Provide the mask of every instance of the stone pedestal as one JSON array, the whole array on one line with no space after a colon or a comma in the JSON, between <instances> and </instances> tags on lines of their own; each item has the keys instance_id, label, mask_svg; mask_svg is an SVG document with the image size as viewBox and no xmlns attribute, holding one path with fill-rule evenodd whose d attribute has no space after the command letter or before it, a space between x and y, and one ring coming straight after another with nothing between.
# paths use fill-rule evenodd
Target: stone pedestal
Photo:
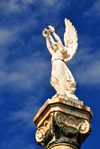
<instances>
[{"instance_id":1,"label":"stone pedestal","mask_svg":"<svg viewBox=\"0 0 100 149\"><path fill-rule=\"evenodd\" d=\"M89 122L93 116L90 108L86 106L84 106L82 101L73 99L67 99L69 98L63 99L62 99L58 97L53 97L52 99L48 99L44 105L41 108L34 118L34 122L37 128L36 134L35 138L37 143L38 144L47 149L80 149L82 142L84 142L86 138L87 138L91 131L91 126Z\"/></svg>"}]
</instances>

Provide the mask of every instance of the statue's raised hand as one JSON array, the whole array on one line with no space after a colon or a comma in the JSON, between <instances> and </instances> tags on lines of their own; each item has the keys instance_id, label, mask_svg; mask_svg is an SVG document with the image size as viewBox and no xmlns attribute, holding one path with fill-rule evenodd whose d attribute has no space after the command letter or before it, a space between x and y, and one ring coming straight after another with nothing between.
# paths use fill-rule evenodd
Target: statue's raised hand
<instances>
[{"instance_id":1,"label":"statue's raised hand","mask_svg":"<svg viewBox=\"0 0 100 149\"><path fill-rule=\"evenodd\" d=\"M51 26L47 26L49 27L49 31L53 33L55 32L55 28L50 25Z\"/></svg>"},{"instance_id":2,"label":"statue's raised hand","mask_svg":"<svg viewBox=\"0 0 100 149\"><path fill-rule=\"evenodd\" d=\"M45 28L42 33L45 38L49 38L50 33L49 30L48 30Z\"/></svg>"}]
</instances>

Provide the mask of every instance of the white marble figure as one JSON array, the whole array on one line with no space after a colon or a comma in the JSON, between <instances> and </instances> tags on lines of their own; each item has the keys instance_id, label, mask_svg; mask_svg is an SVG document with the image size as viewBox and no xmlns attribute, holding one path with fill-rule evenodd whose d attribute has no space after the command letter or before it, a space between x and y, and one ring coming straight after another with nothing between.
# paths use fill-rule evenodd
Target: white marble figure
<instances>
[{"instance_id":1,"label":"white marble figure","mask_svg":"<svg viewBox=\"0 0 100 149\"><path fill-rule=\"evenodd\" d=\"M77 44L78 46L77 39L77 33L74 27L70 21L65 18L65 25L66 27L64 35L64 40L65 46L63 46L62 42L58 35L55 32L55 31L54 27L48 25L49 29L48 31L46 28L43 31L43 35L46 39L46 41L47 47L49 51L52 56L51 62L52 64L51 81L50 79L51 84L55 89L57 92L57 94L55 94L60 96L58 97L66 97L64 96L71 97L77 99L78 99L73 93L75 92L76 88L76 83L73 76L68 68L65 63L72 59L77 49ZM51 32L54 37L55 37L56 41L56 43L54 40L51 35Z\"/></svg>"}]
</instances>

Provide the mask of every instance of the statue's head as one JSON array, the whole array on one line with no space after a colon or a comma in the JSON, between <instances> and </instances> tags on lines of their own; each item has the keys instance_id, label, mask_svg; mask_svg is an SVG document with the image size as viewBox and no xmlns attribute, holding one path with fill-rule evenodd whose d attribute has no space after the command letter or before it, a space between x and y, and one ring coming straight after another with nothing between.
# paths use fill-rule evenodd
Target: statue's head
<instances>
[{"instance_id":1,"label":"statue's head","mask_svg":"<svg viewBox=\"0 0 100 149\"><path fill-rule=\"evenodd\" d=\"M55 41L53 44L52 42L52 47L55 52L58 50L58 45Z\"/></svg>"}]
</instances>

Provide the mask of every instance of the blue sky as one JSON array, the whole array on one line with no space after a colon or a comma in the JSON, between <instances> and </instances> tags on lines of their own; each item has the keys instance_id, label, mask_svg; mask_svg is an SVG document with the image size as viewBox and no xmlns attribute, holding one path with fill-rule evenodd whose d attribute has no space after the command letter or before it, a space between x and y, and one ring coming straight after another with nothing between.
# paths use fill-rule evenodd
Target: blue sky
<instances>
[{"instance_id":1,"label":"blue sky","mask_svg":"<svg viewBox=\"0 0 100 149\"><path fill-rule=\"evenodd\" d=\"M81 149L89 148L93 149L99 147L99 137L100 131L99 126L100 120L99 116L100 106L100 43L100 0L73 0L16 0L0 0L0 10L4 9L0 13L0 120L1 118L0 125L0 149L31 149L42 148L35 143L35 135L36 127L33 122L33 118L44 103L47 99L52 97L55 93L54 88L50 85L51 63L51 57L46 47L46 43L45 39L42 35L42 30L50 25L54 26L57 33L63 41L63 36L65 29L64 19L67 18L70 20L75 27L78 33L78 47L77 51L75 55L71 61L67 63L67 65L71 71L76 81L77 85L77 89L75 93L78 98L83 101L85 105L90 107L93 113L93 119L91 120L92 130L91 134L86 140L83 144Z\"/></svg>"}]
</instances>

